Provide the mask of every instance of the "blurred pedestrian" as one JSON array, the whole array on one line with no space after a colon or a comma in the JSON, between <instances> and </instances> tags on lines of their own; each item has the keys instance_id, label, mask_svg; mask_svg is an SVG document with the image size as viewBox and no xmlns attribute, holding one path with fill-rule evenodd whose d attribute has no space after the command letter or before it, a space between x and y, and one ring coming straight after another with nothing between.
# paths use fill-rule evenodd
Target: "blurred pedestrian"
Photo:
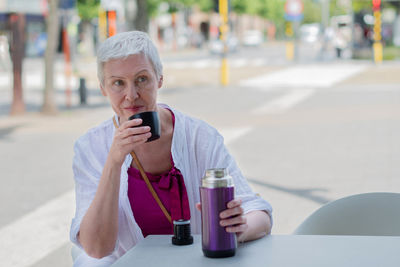
<instances>
[{"instance_id":1,"label":"blurred pedestrian","mask_svg":"<svg viewBox=\"0 0 400 267\"><path fill-rule=\"evenodd\" d=\"M344 50L347 46L347 43L344 36L340 28L336 30L333 42L336 52L336 54L337 58L341 58Z\"/></svg>"}]
</instances>

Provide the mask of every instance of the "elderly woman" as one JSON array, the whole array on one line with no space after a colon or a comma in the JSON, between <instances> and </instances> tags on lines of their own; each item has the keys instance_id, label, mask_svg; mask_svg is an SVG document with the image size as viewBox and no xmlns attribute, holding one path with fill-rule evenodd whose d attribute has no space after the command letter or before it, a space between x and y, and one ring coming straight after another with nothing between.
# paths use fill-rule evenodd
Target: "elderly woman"
<instances>
[{"instance_id":1,"label":"elderly woman","mask_svg":"<svg viewBox=\"0 0 400 267\"><path fill-rule=\"evenodd\" d=\"M100 47L98 53L98 76L102 94L108 97L115 114L112 118L93 128L77 140L74 149L73 169L76 187L76 213L71 226L70 236L73 243L80 249L80 253L75 259L75 266L108 266L148 235L153 234L173 234L171 220L190 219L192 232L199 235L201 231L201 215L199 209L199 187L206 170L212 168L226 168L235 181L235 199L227 204L227 209L220 214L220 223L229 232L236 233L239 242L257 239L271 232L271 206L252 191L232 157L224 146L223 137L212 127L200 120L185 115L171 107L157 103L157 92L163 85L162 65L157 51L147 34L137 31L121 33L107 39ZM151 135L149 126L141 126L142 119L129 119L132 115L146 111L158 111L161 128L161 137L151 142L146 142ZM143 175L138 169L142 168L166 210L163 212L145 183Z\"/></svg>"}]
</instances>

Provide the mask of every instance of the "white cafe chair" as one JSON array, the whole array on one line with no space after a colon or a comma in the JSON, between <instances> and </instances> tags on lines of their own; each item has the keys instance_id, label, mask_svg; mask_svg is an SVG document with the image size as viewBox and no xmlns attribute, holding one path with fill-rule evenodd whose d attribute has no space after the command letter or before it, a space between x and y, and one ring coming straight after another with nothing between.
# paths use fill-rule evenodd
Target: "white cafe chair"
<instances>
[{"instance_id":1,"label":"white cafe chair","mask_svg":"<svg viewBox=\"0 0 400 267\"><path fill-rule=\"evenodd\" d=\"M333 201L321 207L314 212L300 224L293 234L300 235L352 235L387 236L400 236L400 193L380 192L359 194L346 197Z\"/></svg>"}]
</instances>

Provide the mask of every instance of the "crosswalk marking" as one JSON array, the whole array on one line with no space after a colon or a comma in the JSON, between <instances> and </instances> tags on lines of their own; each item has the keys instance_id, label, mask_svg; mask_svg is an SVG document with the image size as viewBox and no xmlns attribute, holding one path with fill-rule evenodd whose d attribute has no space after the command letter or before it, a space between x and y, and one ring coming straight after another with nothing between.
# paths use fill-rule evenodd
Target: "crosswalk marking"
<instances>
[{"instance_id":1,"label":"crosswalk marking","mask_svg":"<svg viewBox=\"0 0 400 267\"><path fill-rule=\"evenodd\" d=\"M328 65L305 65L297 66L285 69L268 74L262 75L258 77L242 81L240 84L241 86L254 87L262 90L271 88L288 87L325 88L329 87L364 70L368 66L355 64L330 64Z\"/></svg>"},{"instance_id":2,"label":"crosswalk marking","mask_svg":"<svg viewBox=\"0 0 400 267\"><path fill-rule=\"evenodd\" d=\"M31 72L27 73L24 73L22 83L23 81L23 87L29 89L42 89L44 86L44 78L40 72ZM8 88L12 86L13 82L11 73L0 73L0 88ZM65 73L56 73L54 77L55 88L63 88L66 83ZM77 88L79 85L79 81L78 77L71 76L70 84L71 88Z\"/></svg>"},{"instance_id":3,"label":"crosswalk marking","mask_svg":"<svg viewBox=\"0 0 400 267\"><path fill-rule=\"evenodd\" d=\"M212 68L218 68L221 64L221 60L218 58L211 59L205 59L186 61L181 61L165 62L164 64L165 68L174 69L180 69L193 68L197 69ZM272 63L284 63L284 60L276 60L273 62L266 58L258 58L254 59L242 58L228 58L228 63L230 67L235 68L239 68L248 66L253 67L257 67L266 66Z\"/></svg>"},{"instance_id":4,"label":"crosswalk marking","mask_svg":"<svg viewBox=\"0 0 400 267\"><path fill-rule=\"evenodd\" d=\"M223 128L219 129L220 134L224 137L225 146L226 145L228 145L232 143L241 137L245 135L251 131L253 129L250 127L239 127L233 128Z\"/></svg>"},{"instance_id":5,"label":"crosswalk marking","mask_svg":"<svg viewBox=\"0 0 400 267\"><path fill-rule=\"evenodd\" d=\"M254 114L259 115L273 113L282 113L293 107L299 103L305 100L310 97L315 93L315 89L294 89L288 93L281 96L272 101L269 102L262 106L256 108L251 112Z\"/></svg>"},{"instance_id":6,"label":"crosswalk marking","mask_svg":"<svg viewBox=\"0 0 400 267\"><path fill-rule=\"evenodd\" d=\"M249 65L250 61L246 59L242 58L240 59L232 60L231 65L231 67L238 68L243 67L247 65Z\"/></svg>"},{"instance_id":7,"label":"crosswalk marking","mask_svg":"<svg viewBox=\"0 0 400 267\"><path fill-rule=\"evenodd\" d=\"M215 63L214 61L209 59L204 59L206 60L197 60L193 62L192 61L191 67L198 69L207 68L209 66L214 64Z\"/></svg>"},{"instance_id":8,"label":"crosswalk marking","mask_svg":"<svg viewBox=\"0 0 400 267\"><path fill-rule=\"evenodd\" d=\"M258 59L253 59L250 64L251 65L257 67L263 66L264 65L268 65L265 63L267 63L265 59L261 58L256 58Z\"/></svg>"},{"instance_id":9,"label":"crosswalk marking","mask_svg":"<svg viewBox=\"0 0 400 267\"><path fill-rule=\"evenodd\" d=\"M187 67L187 63L185 62L180 61L176 62L166 63L163 65L167 67L167 68L178 69L185 69Z\"/></svg>"},{"instance_id":10,"label":"crosswalk marking","mask_svg":"<svg viewBox=\"0 0 400 267\"><path fill-rule=\"evenodd\" d=\"M21 267L30 266L50 253L64 245L69 239L69 229L75 205L74 191L69 191L50 201L16 221L0 229L0 252L1 266L14 267Z\"/></svg>"}]
</instances>

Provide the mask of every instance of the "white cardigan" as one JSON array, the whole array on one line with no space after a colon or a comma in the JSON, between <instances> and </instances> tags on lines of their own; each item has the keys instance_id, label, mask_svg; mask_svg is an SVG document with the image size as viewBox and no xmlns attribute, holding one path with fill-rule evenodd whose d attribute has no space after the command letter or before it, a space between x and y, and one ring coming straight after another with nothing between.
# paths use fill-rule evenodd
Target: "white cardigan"
<instances>
[{"instance_id":1,"label":"white cardigan","mask_svg":"<svg viewBox=\"0 0 400 267\"><path fill-rule=\"evenodd\" d=\"M120 192L119 197L119 223L117 243L112 254L101 259L94 259L86 254L77 240L77 235L79 231L81 222L95 195L105 162L113 139L115 128L111 118L98 126L91 129L77 140L74 147L73 169L75 182L76 202L76 212L71 224L70 235L71 241L81 249L79 254L74 263L74 267L83 266L109 266L126 252L143 239L141 230L135 221L127 195L128 181L127 171L133 158L128 154L121 168ZM191 229L193 234L201 234L201 214L195 207L196 203L200 202L199 189L201 179L204 175L206 169L215 168L227 168L229 173L234 178L235 192L235 198L242 198L242 206L246 213L253 210L266 210L271 217L272 211L271 205L254 193L240 171L235 161L226 149L222 136L212 127L203 121L188 116L170 107L175 116L175 124L171 148L171 152L175 165L181 172L184 178L189 201L191 216Z\"/></svg>"}]
</instances>

